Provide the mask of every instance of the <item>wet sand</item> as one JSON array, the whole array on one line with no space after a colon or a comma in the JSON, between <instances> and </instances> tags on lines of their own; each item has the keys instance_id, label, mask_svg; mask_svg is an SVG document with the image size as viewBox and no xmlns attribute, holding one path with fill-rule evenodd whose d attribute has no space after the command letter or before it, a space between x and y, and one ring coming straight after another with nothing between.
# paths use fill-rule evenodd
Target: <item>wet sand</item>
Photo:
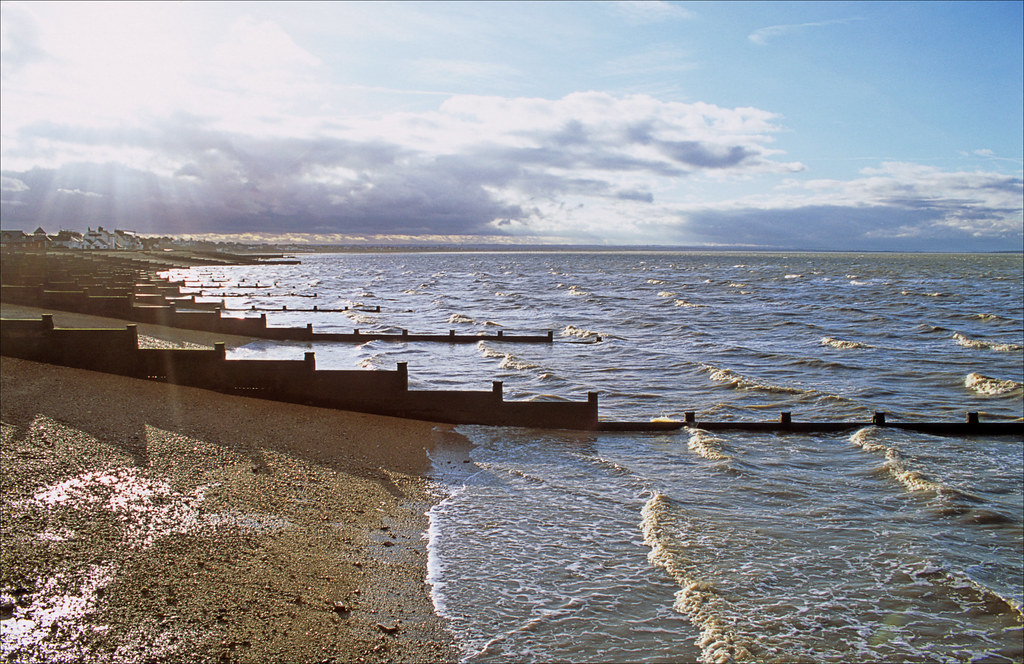
<instances>
[{"instance_id":1,"label":"wet sand","mask_svg":"<svg viewBox=\"0 0 1024 664\"><path fill-rule=\"evenodd\" d=\"M0 511L0 612L3 656L14 661L452 661L457 654L441 621L433 612L426 583L425 512L436 499L423 475L429 469L428 449L444 446L468 459L466 441L444 425L271 402L3 357L0 369ZM147 345L212 345L212 335L140 325L140 340ZM54 312L56 325L121 326L123 322ZM39 310L3 306L4 317L35 317Z\"/></svg>"}]
</instances>

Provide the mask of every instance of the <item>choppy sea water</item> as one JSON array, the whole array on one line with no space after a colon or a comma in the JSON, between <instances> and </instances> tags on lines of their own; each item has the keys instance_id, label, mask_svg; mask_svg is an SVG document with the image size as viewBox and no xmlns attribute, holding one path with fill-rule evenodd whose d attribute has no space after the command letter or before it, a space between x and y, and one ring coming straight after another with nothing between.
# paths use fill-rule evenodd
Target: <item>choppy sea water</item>
<instances>
[{"instance_id":1,"label":"choppy sea water","mask_svg":"<svg viewBox=\"0 0 1024 664\"><path fill-rule=\"evenodd\" d=\"M475 444L470 465L455 462L440 452L434 462L443 500L430 512L429 579L437 611L448 618L466 661L731 661L1022 661L1024 582L1024 462L1019 438L941 437L872 428L830 435L714 433L691 428L668 434L616 433L587 434L488 427L459 427ZM313 349L319 368L389 368L408 361L411 388L488 389L491 380L503 380L506 399L584 399L588 391L599 391L602 418L642 420L697 411L698 420L766 420L790 410L795 420L867 420L877 410L894 419L962 420L967 411L979 411L983 420L1020 418L1024 409L1024 269L1020 255L625 253L338 254L301 255L302 265L201 268L171 274L216 288L201 291L246 315L251 306L319 309L379 305L382 311L268 313L269 325L314 325L317 331L505 332L526 334L555 330L555 344L524 345L485 341L472 345L376 342L360 344L257 342L229 352L229 357L299 358Z\"/></svg>"}]
</instances>

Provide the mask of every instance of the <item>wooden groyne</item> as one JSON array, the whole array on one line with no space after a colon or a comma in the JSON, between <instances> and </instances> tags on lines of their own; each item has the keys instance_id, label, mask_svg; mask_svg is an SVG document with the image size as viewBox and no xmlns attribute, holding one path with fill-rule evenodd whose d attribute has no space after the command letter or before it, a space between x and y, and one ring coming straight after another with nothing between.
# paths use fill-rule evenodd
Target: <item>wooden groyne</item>
<instances>
[{"instance_id":1,"label":"wooden groyne","mask_svg":"<svg viewBox=\"0 0 1024 664\"><path fill-rule=\"evenodd\" d=\"M598 394L590 392L587 401L505 401L501 382L494 382L488 391L408 389L408 364L399 362L395 371L347 370L317 370L314 352L306 352L303 360L227 360L224 343L211 350L138 349L137 325L129 325L122 329L55 328L51 314L37 319L0 319L0 348L5 356L213 390L224 393L361 412L448 423L596 430L598 423Z\"/></svg>"},{"instance_id":2,"label":"wooden groyne","mask_svg":"<svg viewBox=\"0 0 1024 664\"><path fill-rule=\"evenodd\" d=\"M316 332L311 323L302 327L268 326L265 311L251 307L249 311L260 311L259 316L238 317L221 315L226 309L223 302L197 302L195 294L181 293L186 282L172 282L159 278L149 260L103 256L97 257L79 254L5 255L0 287L0 301L56 310L102 316L191 330L285 341L364 343L368 341L401 342L425 342L463 344L484 341L511 343L553 343L553 331L542 334L508 334L504 332L463 334L448 329L446 333L411 333L406 329L397 333L369 332L354 327L352 333ZM314 308L294 311L326 312L339 310ZM367 312L366 306L350 309ZM274 311L289 311L285 306Z\"/></svg>"},{"instance_id":3,"label":"wooden groyne","mask_svg":"<svg viewBox=\"0 0 1024 664\"><path fill-rule=\"evenodd\" d=\"M223 342L211 350L139 349L136 325L115 329L55 328L52 315L44 315L39 319L0 319L0 350L6 356L218 391L224 393L347 410L457 424L474 424L596 431L672 431L687 427L716 431L727 430L780 433L836 433L872 425L939 435L1010 435L1024 438L1024 422L981 422L977 413L970 413L965 422L890 422L883 413L876 413L871 422L798 422L786 411L775 422L722 422L698 421L694 412L686 412L684 421L650 421L646 422L600 421L598 413L598 393L590 392L587 401L505 401L502 382L494 381L490 390L409 390L407 363L398 363L394 371L348 370L317 370L314 352L305 352L303 360L228 360Z\"/></svg>"},{"instance_id":4,"label":"wooden groyne","mask_svg":"<svg viewBox=\"0 0 1024 664\"><path fill-rule=\"evenodd\" d=\"M876 412L870 421L794 421L790 412L782 412L778 420L754 422L734 421L708 421L698 420L695 412L687 412L683 421L624 422L604 421L598 423L598 431L671 431L687 427L713 431L733 431L757 433L782 433L805 434L840 433L871 426L936 435L965 436L979 435L990 436L1011 436L1024 438L1024 421L982 421L978 412L967 412L964 421L892 421L882 412Z\"/></svg>"}]
</instances>

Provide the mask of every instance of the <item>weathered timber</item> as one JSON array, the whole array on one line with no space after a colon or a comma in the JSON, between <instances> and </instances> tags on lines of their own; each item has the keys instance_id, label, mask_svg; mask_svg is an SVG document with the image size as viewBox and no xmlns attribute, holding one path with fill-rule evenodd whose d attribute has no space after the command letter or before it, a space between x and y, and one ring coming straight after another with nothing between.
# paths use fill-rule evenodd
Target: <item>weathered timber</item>
<instances>
[{"instance_id":1,"label":"weathered timber","mask_svg":"<svg viewBox=\"0 0 1024 664\"><path fill-rule=\"evenodd\" d=\"M55 329L52 314L38 319L0 319L0 350L6 356L201 388L230 394L445 423L595 430L598 424L598 399L595 392L585 401L521 402L504 400L502 390L497 385L486 391L446 390L408 390L408 365L399 362L396 371L344 370L316 370L315 353L307 352L302 360L227 360L224 344L217 344L214 350L138 349L137 325L130 325L122 329Z\"/></svg>"},{"instance_id":2,"label":"weathered timber","mask_svg":"<svg viewBox=\"0 0 1024 664\"><path fill-rule=\"evenodd\" d=\"M811 421L805 422L793 421L791 412L782 412L778 421L745 422L741 421L698 421L693 412L686 412L684 421L661 420L648 422L600 421L597 429L601 431L674 431L684 427L714 431L734 431L758 433L799 434L840 433L873 426L936 435L967 436L979 435L988 436L1011 436L1024 438L1024 420L1002 421L981 421L978 412L968 412L964 422L940 421L916 422L898 422L889 420L884 412L875 413L871 421L859 422Z\"/></svg>"},{"instance_id":3,"label":"weathered timber","mask_svg":"<svg viewBox=\"0 0 1024 664\"><path fill-rule=\"evenodd\" d=\"M222 315L225 302L196 302L196 294L180 292L184 282L170 282L151 275L130 260L127 267L119 263L116 269L109 269L112 259L65 257L59 260L51 256L41 270L35 262L9 269L5 263L0 299L5 302L72 312L120 318L125 320L207 332L237 335L285 341L364 343L370 341L466 344L482 341L517 343L553 343L553 334L505 334L503 330L496 333L457 334L453 329L446 334L401 332L397 333L373 332L355 330L351 333L315 332L311 323L303 327L268 326L265 311L309 311L316 312L343 311L380 312L380 307L346 307L342 309L288 309L285 305L279 309L251 308L245 311L261 311L261 316L240 318ZM75 270L87 270L92 266L93 272L79 275ZM239 286L245 289L270 286Z\"/></svg>"}]
</instances>

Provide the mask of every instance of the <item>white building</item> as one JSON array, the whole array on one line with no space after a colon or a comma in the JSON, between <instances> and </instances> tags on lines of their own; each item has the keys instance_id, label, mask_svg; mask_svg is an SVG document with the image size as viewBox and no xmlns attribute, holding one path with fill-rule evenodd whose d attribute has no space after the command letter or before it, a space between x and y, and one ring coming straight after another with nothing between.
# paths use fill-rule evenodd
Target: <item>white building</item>
<instances>
[{"instance_id":1,"label":"white building","mask_svg":"<svg viewBox=\"0 0 1024 664\"><path fill-rule=\"evenodd\" d=\"M62 230L55 235L50 237L50 242L53 246L71 249L84 249L85 245L82 233L74 231Z\"/></svg>"},{"instance_id":2,"label":"white building","mask_svg":"<svg viewBox=\"0 0 1024 664\"><path fill-rule=\"evenodd\" d=\"M108 231L99 226L96 230L89 228L83 237L83 244L85 249L110 250L143 250L143 243L135 232L122 230Z\"/></svg>"}]
</instances>

